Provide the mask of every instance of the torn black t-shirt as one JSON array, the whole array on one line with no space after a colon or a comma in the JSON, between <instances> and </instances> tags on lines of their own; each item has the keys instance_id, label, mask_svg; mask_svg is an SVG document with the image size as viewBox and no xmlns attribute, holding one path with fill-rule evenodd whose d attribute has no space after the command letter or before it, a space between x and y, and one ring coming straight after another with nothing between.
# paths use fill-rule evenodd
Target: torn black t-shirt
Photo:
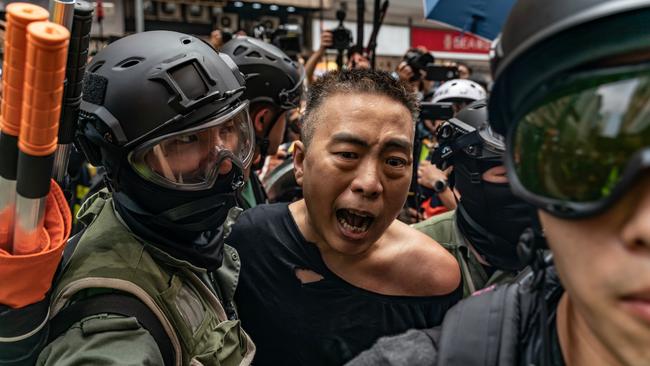
<instances>
[{"instance_id":1,"label":"torn black t-shirt","mask_svg":"<svg viewBox=\"0 0 650 366\"><path fill-rule=\"evenodd\" d=\"M257 346L257 353L253 364L258 365L341 365L372 345L381 336L397 334L413 328L429 328L441 323L446 311L461 298L461 287L446 296L419 297L382 295L353 286L330 271L323 261L319 251L315 245L305 240L285 203L269 205L262 205L246 211L240 216L227 242L238 250L242 265L239 282L235 298L244 330L248 332ZM310 270L322 276L322 280L303 284L296 276L296 269Z\"/></svg>"}]
</instances>

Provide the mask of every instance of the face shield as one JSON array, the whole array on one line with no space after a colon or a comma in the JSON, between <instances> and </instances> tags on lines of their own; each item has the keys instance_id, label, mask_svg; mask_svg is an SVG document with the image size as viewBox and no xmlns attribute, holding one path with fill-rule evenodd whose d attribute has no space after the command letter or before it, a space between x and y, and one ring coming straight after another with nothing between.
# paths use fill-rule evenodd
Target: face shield
<instances>
[{"instance_id":1,"label":"face shield","mask_svg":"<svg viewBox=\"0 0 650 366\"><path fill-rule=\"evenodd\" d=\"M250 165L253 153L254 141L254 133L248 112L248 101L241 105L227 114L210 118L199 125L174 133L164 135L140 145L131 151L128 157L129 162L137 174L143 178L160 186L176 190L189 191L205 190L211 188L220 176L228 175L233 170L233 163L244 169Z\"/></svg>"}]
</instances>

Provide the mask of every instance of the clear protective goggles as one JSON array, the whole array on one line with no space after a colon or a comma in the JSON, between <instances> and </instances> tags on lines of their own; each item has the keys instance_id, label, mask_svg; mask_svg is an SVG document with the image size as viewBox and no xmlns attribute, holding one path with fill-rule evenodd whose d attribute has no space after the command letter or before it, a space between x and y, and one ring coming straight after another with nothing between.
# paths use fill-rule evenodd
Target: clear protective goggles
<instances>
[{"instance_id":1,"label":"clear protective goggles","mask_svg":"<svg viewBox=\"0 0 650 366\"><path fill-rule=\"evenodd\" d=\"M523 116L509 135L508 151L506 163L512 188L519 196L559 217L572 218L587 217L603 211L625 192L641 171L650 167L650 64L619 67L576 74L563 80L560 85L551 88L547 98Z\"/></svg>"},{"instance_id":2,"label":"clear protective goggles","mask_svg":"<svg viewBox=\"0 0 650 366\"><path fill-rule=\"evenodd\" d=\"M142 178L166 188L185 191L195 191L208 189L212 187L220 176L228 175L234 169L233 164L239 165L243 170L251 164L254 148L254 133L248 111L248 101L226 114L211 118L200 124L179 132L164 135L143 144L134 149L128 156L129 162L134 169Z\"/></svg>"}]
</instances>

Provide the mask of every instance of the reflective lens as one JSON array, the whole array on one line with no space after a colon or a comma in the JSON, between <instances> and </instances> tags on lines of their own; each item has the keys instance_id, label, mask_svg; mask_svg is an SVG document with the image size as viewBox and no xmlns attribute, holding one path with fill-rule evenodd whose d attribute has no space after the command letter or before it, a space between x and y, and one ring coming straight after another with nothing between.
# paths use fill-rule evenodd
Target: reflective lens
<instances>
[{"instance_id":1,"label":"reflective lens","mask_svg":"<svg viewBox=\"0 0 650 366\"><path fill-rule=\"evenodd\" d=\"M246 103L229 114L212 119L198 126L173 134L163 136L135 149L130 156L131 165L143 178L165 187L182 190L200 190L210 188L220 175L227 175L233 169L233 158L245 167L249 164L252 157L254 137L247 109Z\"/></svg>"},{"instance_id":2,"label":"reflective lens","mask_svg":"<svg viewBox=\"0 0 650 366\"><path fill-rule=\"evenodd\" d=\"M642 149L650 146L650 71L642 73L591 77L558 94L550 101L526 115L519 123L514 133L511 155L517 179L524 190L541 198L581 204L601 202L607 199L621 181L633 155Z\"/></svg>"}]
</instances>

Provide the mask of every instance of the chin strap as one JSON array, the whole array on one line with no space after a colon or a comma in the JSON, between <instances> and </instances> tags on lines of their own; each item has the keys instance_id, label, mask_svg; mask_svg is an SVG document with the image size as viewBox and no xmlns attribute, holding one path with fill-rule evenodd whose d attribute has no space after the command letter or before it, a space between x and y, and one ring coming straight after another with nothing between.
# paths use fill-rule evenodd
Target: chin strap
<instances>
[{"instance_id":1,"label":"chin strap","mask_svg":"<svg viewBox=\"0 0 650 366\"><path fill-rule=\"evenodd\" d=\"M263 137L259 139L256 137L256 143L259 148L260 154L260 164L263 164L264 160L268 153L268 149L270 144L269 136L270 132L277 123L279 118L275 117L271 124L264 129L263 133ZM259 118L263 126L265 122L263 115Z\"/></svg>"},{"instance_id":2,"label":"chin strap","mask_svg":"<svg viewBox=\"0 0 650 366\"><path fill-rule=\"evenodd\" d=\"M267 136L266 136L261 139L258 143L260 154L260 161L264 161L264 160L268 153L268 149L270 144L270 141Z\"/></svg>"}]
</instances>

